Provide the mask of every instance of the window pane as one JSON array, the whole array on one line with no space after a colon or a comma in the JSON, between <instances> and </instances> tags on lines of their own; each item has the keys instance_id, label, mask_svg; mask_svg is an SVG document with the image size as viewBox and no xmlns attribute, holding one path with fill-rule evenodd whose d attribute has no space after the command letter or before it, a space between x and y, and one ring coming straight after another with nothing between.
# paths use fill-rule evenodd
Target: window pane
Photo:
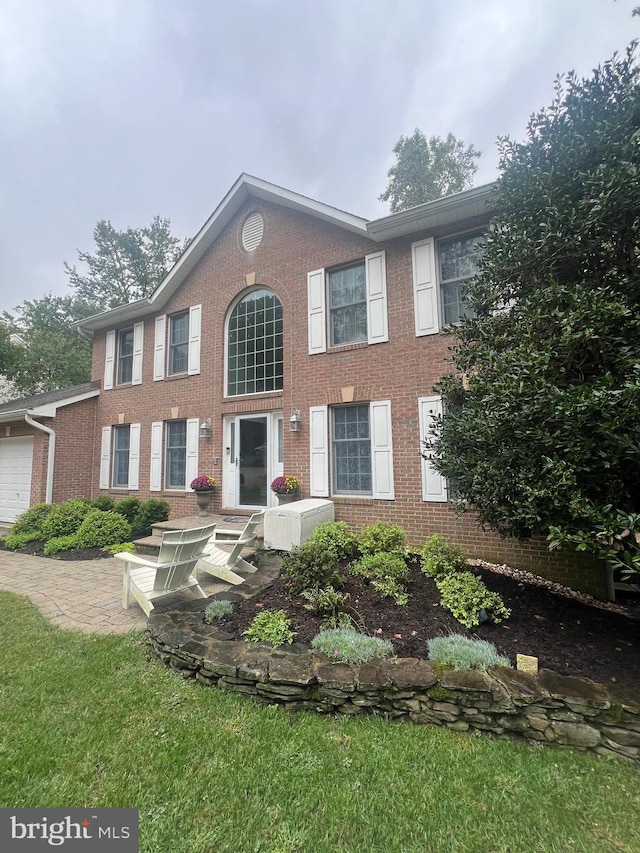
<instances>
[{"instance_id":1,"label":"window pane","mask_svg":"<svg viewBox=\"0 0 640 853\"><path fill-rule=\"evenodd\" d=\"M367 341L366 285L364 264L359 264L348 268L330 272L328 276L329 302L331 318L331 343L335 346L348 343Z\"/></svg>"},{"instance_id":2,"label":"window pane","mask_svg":"<svg viewBox=\"0 0 640 853\"><path fill-rule=\"evenodd\" d=\"M166 488L186 488L186 421L167 422L166 429Z\"/></svg>"},{"instance_id":3,"label":"window pane","mask_svg":"<svg viewBox=\"0 0 640 853\"><path fill-rule=\"evenodd\" d=\"M130 426L114 426L113 475L113 487L128 487L129 462L130 432Z\"/></svg>"},{"instance_id":4,"label":"window pane","mask_svg":"<svg viewBox=\"0 0 640 853\"><path fill-rule=\"evenodd\" d=\"M467 281L478 273L481 248L484 241L483 235L474 235L440 242L438 248L440 264L440 279L441 283L445 325L458 322L462 317L469 317L473 315L464 302L464 286Z\"/></svg>"},{"instance_id":5,"label":"window pane","mask_svg":"<svg viewBox=\"0 0 640 853\"><path fill-rule=\"evenodd\" d=\"M280 301L276 295L264 289L249 293L234 309L229 320L227 361L228 365L228 392L230 396L242 394L257 393L274 390L281 390L283 386L283 347L282 309Z\"/></svg>"},{"instance_id":6,"label":"window pane","mask_svg":"<svg viewBox=\"0 0 640 853\"><path fill-rule=\"evenodd\" d=\"M188 347L189 325L189 312L183 313L170 317L169 330L169 355L168 374L186 373L188 368Z\"/></svg>"},{"instance_id":7,"label":"window pane","mask_svg":"<svg viewBox=\"0 0 640 853\"><path fill-rule=\"evenodd\" d=\"M371 465L371 448L369 430L369 405L337 407L332 410L332 429L333 486L336 493L352 493L371 494L372 488Z\"/></svg>"},{"instance_id":8,"label":"window pane","mask_svg":"<svg viewBox=\"0 0 640 853\"><path fill-rule=\"evenodd\" d=\"M123 384L130 383L132 379L133 349L134 335L133 328L122 330L118 333L118 352L117 375L117 384Z\"/></svg>"}]
</instances>

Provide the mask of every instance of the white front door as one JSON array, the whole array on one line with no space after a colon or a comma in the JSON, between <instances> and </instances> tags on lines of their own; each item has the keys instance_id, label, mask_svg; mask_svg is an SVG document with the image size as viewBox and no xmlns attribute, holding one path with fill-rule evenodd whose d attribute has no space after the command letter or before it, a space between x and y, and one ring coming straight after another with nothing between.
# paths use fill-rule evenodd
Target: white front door
<instances>
[{"instance_id":1,"label":"white front door","mask_svg":"<svg viewBox=\"0 0 640 853\"><path fill-rule=\"evenodd\" d=\"M278 412L271 413L238 415L226 418L224 424L223 493L223 507L236 508L260 509L277 504L275 498L269 487L274 477L282 474L282 414Z\"/></svg>"},{"instance_id":2,"label":"white front door","mask_svg":"<svg viewBox=\"0 0 640 853\"><path fill-rule=\"evenodd\" d=\"M30 506L33 448L33 437L0 438L0 521L12 522Z\"/></svg>"}]
</instances>

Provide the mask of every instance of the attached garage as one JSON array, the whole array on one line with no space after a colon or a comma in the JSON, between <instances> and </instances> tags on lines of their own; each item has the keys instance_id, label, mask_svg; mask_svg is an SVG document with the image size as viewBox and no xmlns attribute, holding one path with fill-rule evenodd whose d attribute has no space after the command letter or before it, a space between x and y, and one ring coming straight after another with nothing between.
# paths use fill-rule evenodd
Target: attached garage
<instances>
[{"instance_id":1,"label":"attached garage","mask_svg":"<svg viewBox=\"0 0 640 853\"><path fill-rule=\"evenodd\" d=\"M29 508L30 502L33 455L33 444L34 440L32 435L12 438L0 438L0 522L12 522L23 512Z\"/></svg>"}]
</instances>

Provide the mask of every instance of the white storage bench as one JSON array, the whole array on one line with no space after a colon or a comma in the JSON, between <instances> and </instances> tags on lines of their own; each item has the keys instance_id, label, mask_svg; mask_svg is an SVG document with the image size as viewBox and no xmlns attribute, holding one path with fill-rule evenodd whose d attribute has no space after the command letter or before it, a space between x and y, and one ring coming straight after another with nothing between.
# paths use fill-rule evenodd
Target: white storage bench
<instances>
[{"instance_id":1,"label":"white storage bench","mask_svg":"<svg viewBox=\"0 0 640 853\"><path fill-rule=\"evenodd\" d=\"M334 505L332 501L324 499L305 499L265 510L264 517L264 547L270 549L288 551L293 547L301 544L310 538L316 526L323 522L334 520Z\"/></svg>"}]
</instances>

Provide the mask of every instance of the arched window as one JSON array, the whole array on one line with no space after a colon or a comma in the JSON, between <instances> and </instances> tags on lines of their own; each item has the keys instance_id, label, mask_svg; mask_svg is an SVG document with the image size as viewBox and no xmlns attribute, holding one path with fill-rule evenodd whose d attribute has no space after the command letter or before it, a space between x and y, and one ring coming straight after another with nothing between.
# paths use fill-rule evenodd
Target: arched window
<instances>
[{"instance_id":1,"label":"arched window","mask_svg":"<svg viewBox=\"0 0 640 853\"><path fill-rule=\"evenodd\" d=\"M229 316L227 346L227 394L231 396L279 390L283 388L283 351L282 306L277 296L266 288L249 292L235 306Z\"/></svg>"}]
</instances>

